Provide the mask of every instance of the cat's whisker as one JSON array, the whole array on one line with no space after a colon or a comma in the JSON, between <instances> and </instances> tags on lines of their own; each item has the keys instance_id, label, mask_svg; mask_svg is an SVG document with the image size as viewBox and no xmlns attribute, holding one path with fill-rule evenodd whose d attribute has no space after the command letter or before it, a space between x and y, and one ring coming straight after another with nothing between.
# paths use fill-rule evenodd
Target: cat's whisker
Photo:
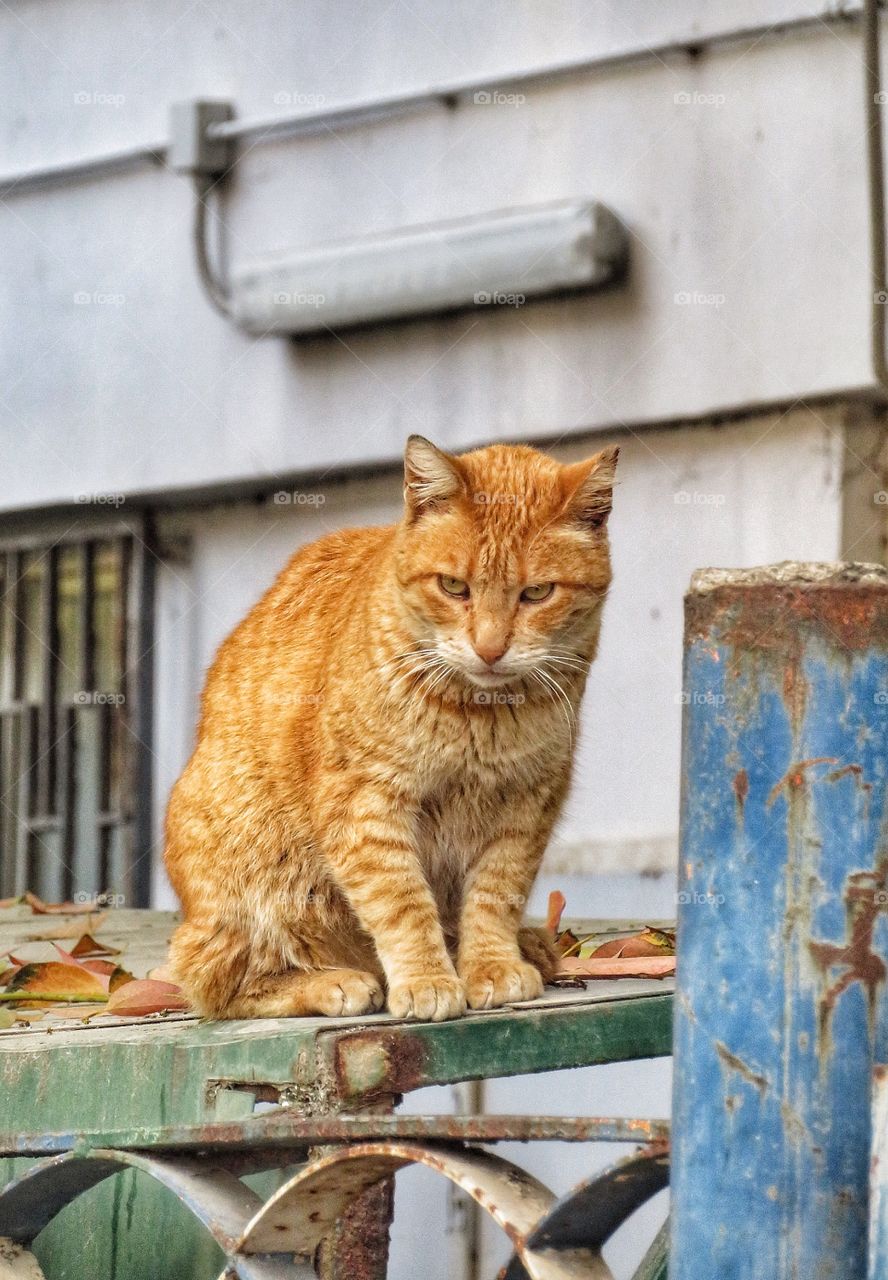
<instances>
[{"instance_id":1,"label":"cat's whisker","mask_svg":"<svg viewBox=\"0 0 888 1280\"><path fill-rule=\"evenodd\" d=\"M425 643L421 643L416 646L392 657L381 663L378 669L384 671L390 667L404 664L410 660L422 656L427 653L434 654L434 647Z\"/></svg>"},{"instance_id":2,"label":"cat's whisker","mask_svg":"<svg viewBox=\"0 0 888 1280\"><path fill-rule=\"evenodd\" d=\"M425 687L424 692L430 694L444 682L446 682L453 673L452 669L448 663L441 658L436 665L429 669L436 671L435 677L430 684Z\"/></svg>"},{"instance_id":3,"label":"cat's whisker","mask_svg":"<svg viewBox=\"0 0 888 1280\"><path fill-rule=\"evenodd\" d=\"M566 658L555 655L548 655L542 661L540 665L545 666L551 664L557 668L562 669L567 673L581 673L587 671L589 665L578 660L574 661Z\"/></svg>"},{"instance_id":4,"label":"cat's whisker","mask_svg":"<svg viewBox=\"0 0 888 1280\"><path fill-rule=\"evenodd\" d=\"M565 717L571 748L573 744L574 713L573 707L564 690L551 673L540 667L535 673L551 691L553 699L557 699Z\"/></svg>"}]
</instances>

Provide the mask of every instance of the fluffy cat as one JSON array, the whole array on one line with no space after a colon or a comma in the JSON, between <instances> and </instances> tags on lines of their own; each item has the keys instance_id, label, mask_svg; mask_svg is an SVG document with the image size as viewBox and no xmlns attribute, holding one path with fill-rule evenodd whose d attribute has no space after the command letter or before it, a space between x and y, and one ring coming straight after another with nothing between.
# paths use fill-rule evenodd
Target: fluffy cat
<instances>
[{"instance_id":1,"label":"fluffy cat","mask_svg":"<svg viewBox=\"0 0 888 1280\"><path fill-rule=\"evenodd\" d=\"M439 1020L540 995L552 960L540 935L521 927L522 911L568 787L577 710L598 641L602 609L611 577L607 529L618 450L610 447L587 460L566 466L529 447L495 445L455 457L412 435L405 455L405 512L397 526L339 531L301 549L219 651L207 677L196 750L170 796L165 861L185 914L171 945L171 965L198 1012L209 1017L356 1015L387 1006L395 1016Z\"/></svg>"}]
</instances>

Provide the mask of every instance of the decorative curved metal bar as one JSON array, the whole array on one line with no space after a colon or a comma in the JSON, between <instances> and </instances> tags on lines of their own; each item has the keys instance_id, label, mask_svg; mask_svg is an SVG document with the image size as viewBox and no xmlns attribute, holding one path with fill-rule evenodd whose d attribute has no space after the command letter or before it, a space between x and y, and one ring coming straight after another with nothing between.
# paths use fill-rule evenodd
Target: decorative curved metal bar
<instances>
[{"instance_id":1,"label":"decorative curved metal bar","mask_svg":"<svg viewBox=\"0 0 888 1280\"><path fill-rule=\"evenodd\" d=\"M80 1153L67 1153L30 1168L0 1192L0 1234L26 1246L69 1203L100 1182L128 1168L139 1170L163 1184L191 1211L228 1255L233 1253L246 1225L263 1201L228 1171L194 1159L156 1157L133 1152L97 1150ZM244 1280L295 1280L300 1275L291 1266L283 1270L279 1259L258 1259L237 1261L237 1274ZM302 1270L305 1277L314 1276L310 1270Z\"/></svg>"},{"instance_id":2,"label":"decorative curved metal bar","mask_svg":"<svg viewBox=\"0 0 888 1280\"><path fill-rule=\"evenodd\" d=\"M0 1234L26 1246L68 1204L103 1180L128 1168L143 1172L171 1190L208 1231L230 1259L220 1280L314 1280L310 1260L319 1244L355 1197L408 1164L421 1164L442 1174L474 1198L508 1235L515 1249L505 1280L613 1280L599 1252L603 1242L642 1203L668 1182L668 1158L662 1147L649 1148L621 1162L559 1201L540 1181L503 1158L483 1150L442 1144L378 1141L344 1146L304 1167L264 1203L233 1174L203 1158L164 1157L129 1151L91 1150L55 1156L30 1169L0 1192Z\"/></svg>"},{"instance_id":3,"label":"decorative curved metal bar","mask_svg":"<svg viewBox=\"0 0 888 1280\"><path fill-rule=\"evenodd\" d=\"M525 1242L525 1252L547 1255L554 1251L566 1259L576 1255L578 1263L587 1255L600 1260L601 1248L615 1231L636 1209L668 1184L669 1153L659 1145L644 1149L616 1163L601 1174L581 1184L559 1200L536 1226ZM534 1272L529 1269L520 1250L516 1250L503 1274L503 1280L534 1280ZM610 1277L610 1271L605 1267L599 1274ZM581 1270L570 1274L585 1275Z\"/></svg>"},{"instance_id":4,"label":"decorative curved metal bar","mask_svg":"<svg viewBox=\"0 0 888 1280\"><path fill-rule=\"evenodd\" d=\"M555 1203L555 1197L543 1184L510 1162L486 1151L409 1143L381 1142L347 1146L311 1163L275 1193L249 1223L239 1249L245 1253L283 1247L311 1254L355 1196L408 1164L422 1164L444 1175L474 1198L508 1234L520 1256L524 1256L523 1241ZM540 1268L529 1258L528 1274L536 1280L555 1280L561 1273L552 1267ZM596 1272L573 1273L576 1279L597 1277Z\"/></svg>"}]
</instances>

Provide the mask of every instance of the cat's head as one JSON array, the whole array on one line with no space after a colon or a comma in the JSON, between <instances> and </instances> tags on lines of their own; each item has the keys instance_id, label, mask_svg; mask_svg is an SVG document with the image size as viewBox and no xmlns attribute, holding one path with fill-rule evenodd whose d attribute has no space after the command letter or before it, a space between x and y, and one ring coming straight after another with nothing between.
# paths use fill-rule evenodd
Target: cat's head
<instances>
[{"instance_id":1,"label":"cat's head","mask_svg":"<svg viewBox=\"0 0 888 1280\"><path fill-rule=\"evenodd\" d=\"M609 447L585 461L564 465L530 447L495 445L458 456L449 455L419 435L409 437L405 457L405 513L398 534L397 575L404 617L416 645L439 666L485 689L527 676L533 671L566 674L594 655L602 606L611 578L607 525L619 449Z\"/></svg>"}]
</instances>

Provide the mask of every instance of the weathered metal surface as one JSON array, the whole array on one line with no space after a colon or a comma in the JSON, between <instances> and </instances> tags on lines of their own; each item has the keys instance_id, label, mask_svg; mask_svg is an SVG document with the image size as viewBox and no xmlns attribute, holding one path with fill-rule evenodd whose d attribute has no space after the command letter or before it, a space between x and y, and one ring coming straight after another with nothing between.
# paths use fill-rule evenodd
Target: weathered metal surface
<instances>
[{"instance_id":1,"label":"weathered metal surface","mask_svg":"<svg viewBox=\"0 0 888 1280\"><path fill-rule=\"evenodd\" d=\"M386 1280L388 1268L390 1229L393 1218L395 1189L393 1177L388 1177L360 1193L347 1205L341 1218L336 1221L318 1248L315 1263L320 1280Z\"/></svg>"},{"instance_id":2,"label":"weathered metal surface","mask_svg":"<svg viewBox=\"0 0 888 1280\"><path fill-rule=\"evenodd\" d=\"M280 1149L290 1153L318 1144L371 1140L432 1140L467 1141L488 1144L502 1141L629 1142L647 1143L669 1140L669 1121L616 1117L612 1118L506 1115L337 1115L306 1117L287 1107L241 1120L164 1127L91 1132L17 1135L14 1148L2 1151L3 1155L44 1156L89 1147L176 1152L226 1153Z\"/></svg>"},{"instance_id":3,"label":"weathered metal surface","mask_svg":"<svg viewBox=\"0 0 888 1280\"><path fill-rule=\"evenodd\" d=\"M670 1237L670 1222L668 1217L658 1232L633 1276L631 1280L667 1280L668 1272L668 1261Z\"/></svg>"},{"instance_id":4,"label":"weathered metal surface","mask_svg":"<svg viewBox=\"0 0 888 1280\"><path fill-rule=\"evenodd\" d=\"M527 1073L664 1055L671 1051L672 994L659 994L581 1006L568 1001L556 1008L531 1008L444 1023L390 1027L378 1025L319 1038L319 1049L337 1089L344 1098L368 1098L411 1091L426 1084Z\"/></svg>"},{"instance_id":5,"label":"weathered metal surface","mask_svg":"<svg viewBox=\"0 0 888 1280\"><path fill-rule=\"evenodd\" d=\"M233 1251L241 1237L244 1225L262 1204L260 1198L229 1172L215 1168L211 1163L182 1157L166 1158L132 1152L98 1151L54 1157L31 1169L0 1191L0 1233L22 1244L29 1244L67 1204L92 1187L129 1167L150 1176L175 1194L181 1204L186 1206L226 1251Z\"/></svg>"},{"instance_id":6,"label":"weathered metal surface","mask_svg":"<svg viewBox=\"0 0 888 1280\"><path fill-rule=\"evenodd\" d=\"M248 1023L205 1023L189 1018L80 1023L74 1019L0 1034L0 1151L19 1154L68 1151L75 1135L88 1135L88 1144L159 1150L158 1141L169 1140L169 1150L196 1151L233 1138L226 1163L233 1171L279 1167L303 1156L302 1135L284 1132L293 1116L330 1126L305 1136L317 1142L348 1141L368 1134L337 1132L331 1109L356 1110L374 1099L432 1082L535 1071L670 1052L671 984L640 980L592 984L586 991L550 991L534 1007L473 1014L453 1033L452 1024L408 1025L384 1015L352 1020L308 1019L259 1020ZM48 1275L69 1273L72 1232L76 1236L80 1276L156 1280L156 1260L143 1241L162 1240L166 1274L216 1280L225 1259L215 1243L156 1181L125 1172L96 1186L60 1212L41 1234L34 1248ZM123 950L124 963L138 975L163 960L172 918L162 913L111 911L99 935ZM76 918L34 916L25 908L12 908L0 918L0 950L25 948L25 959L45 958L51 945L34 937ZM340 1058L345 1073L337 1074L337 1042L345 1034L365 1035L361 1070L348 1049ZM286 1102L289 1114L265 1122L252 1112L256 1101ZM0 1184L25 1170L24 1159L0 1161ZM624 932L633 922L583 924L583 932ZM391 1072L391 1060L412 1060L411 1072ZM264 1174L263 1193L272 1191L282 1175ZM404 1137L424 1136L409 1129L413 1117L404 1117ZM267 1132L267 1147L247 1148ZM646 1133L631 1133L628 1140L646 1141ZM496 1137L481 1128L476 1140Z\"/></svg>"},{"instance_id":7,"label":"weathered metal surface","mask_svg":"<svg viewBox=\"0 0 888 1280\"><path fill-rule=\"evenodd\" d=\"M664 1144L657 1144L623 1160L572 1190L553 1205L524 1241L525 1251L544 1256L557 1252L566 1260L571 1257L585 1259L598 1256L607 1240L638 1207L668 1184L669 1170L668 1151ZM502 1280L526 1280L529 1274L525 1258L516 1251L503 1273ZM610 1274L604 1268L602 1275Z\"/></svg>"},{"instance_id":8,"label":"weathered metal surface","mask_svg":"<svg viewBox=\"0 0 888 1280\"><path fill-rule=\"evenodd\" d=\"M5 1237L0 1237L0 1280L45 1280L44 1274L33 1254L21 1246Z\"/></svg>"},{"instance_id":9,"label":"weathered metal surface","mask_svg":"<svg viewBox=\"0 0 888 1280\"><path fill-rule=\"evenodd\" d=\"M149 1176L176 1197L176 1202L190 1213L223 1252L233 1256L247 1223L263 1200L228 1171L213 1168L212 1163L183 1158L167 1159L111 1150L56 1156L30 1169L0 1192L0 1235L18 1244L29 1244L67 1207L92 1188L128 1168ZM224 1274L242 1280L313 1280L313 1270L287 1256L270 1257L260 1254L249 1259L231 1256ZM162 1251L164 1269L169 1266L169 1241L164 1241ZM78 1241L88 1233L78 1233Z\"/></svg>"},{"instance_id":10,"label":"weathered metal surface","mask_svg":"<svg viewBox=\"0 0 888 1280\"><path fill-rule=\"evenodd\" d=\"M245 1232L241 1246L242 1252L268 1251L277 1245L310 1256L356 1199L407 1164L420 1164L439 1172L457 1185L485 1209L510 1238L530 1280L607 1280L610 1274L593 1251L547 1245L538 1250L528 1247L528 1239L554 1202L553 1194L533 1177L497 1155L477 1150L379 1141L340 1149L303 1169L259 1210Z\"/></svg>"},{"instance_id":11,"label":"weathered metal surface","mask_svg":"<svg viewBox=\"0 0 888 1280\"><path fill-rule=\"evenodd\" d=\"M866 1272L867 1179L870 1144L870 1076L873 1060L885 1060L888 1036L884 957L888 943L888 572L876 566L791 566L741 573L714 570L695 577L687 603L684 748L673 1159L671 1280L797 1280L862 1280Z\"/></svg>"},{"instance_id":12,"label":"weathered metal surface","mask_svg":"<svg viewBox=\"0 0 888 1280\"><path fill-rule=\"evenodd\" d=\"M881 1064L875 1068L873 1078L872 1131L870 1174L869 1267L867 1280L884 1280L888 1273L888 1066Z\"/></svg>"}]
</instances>

